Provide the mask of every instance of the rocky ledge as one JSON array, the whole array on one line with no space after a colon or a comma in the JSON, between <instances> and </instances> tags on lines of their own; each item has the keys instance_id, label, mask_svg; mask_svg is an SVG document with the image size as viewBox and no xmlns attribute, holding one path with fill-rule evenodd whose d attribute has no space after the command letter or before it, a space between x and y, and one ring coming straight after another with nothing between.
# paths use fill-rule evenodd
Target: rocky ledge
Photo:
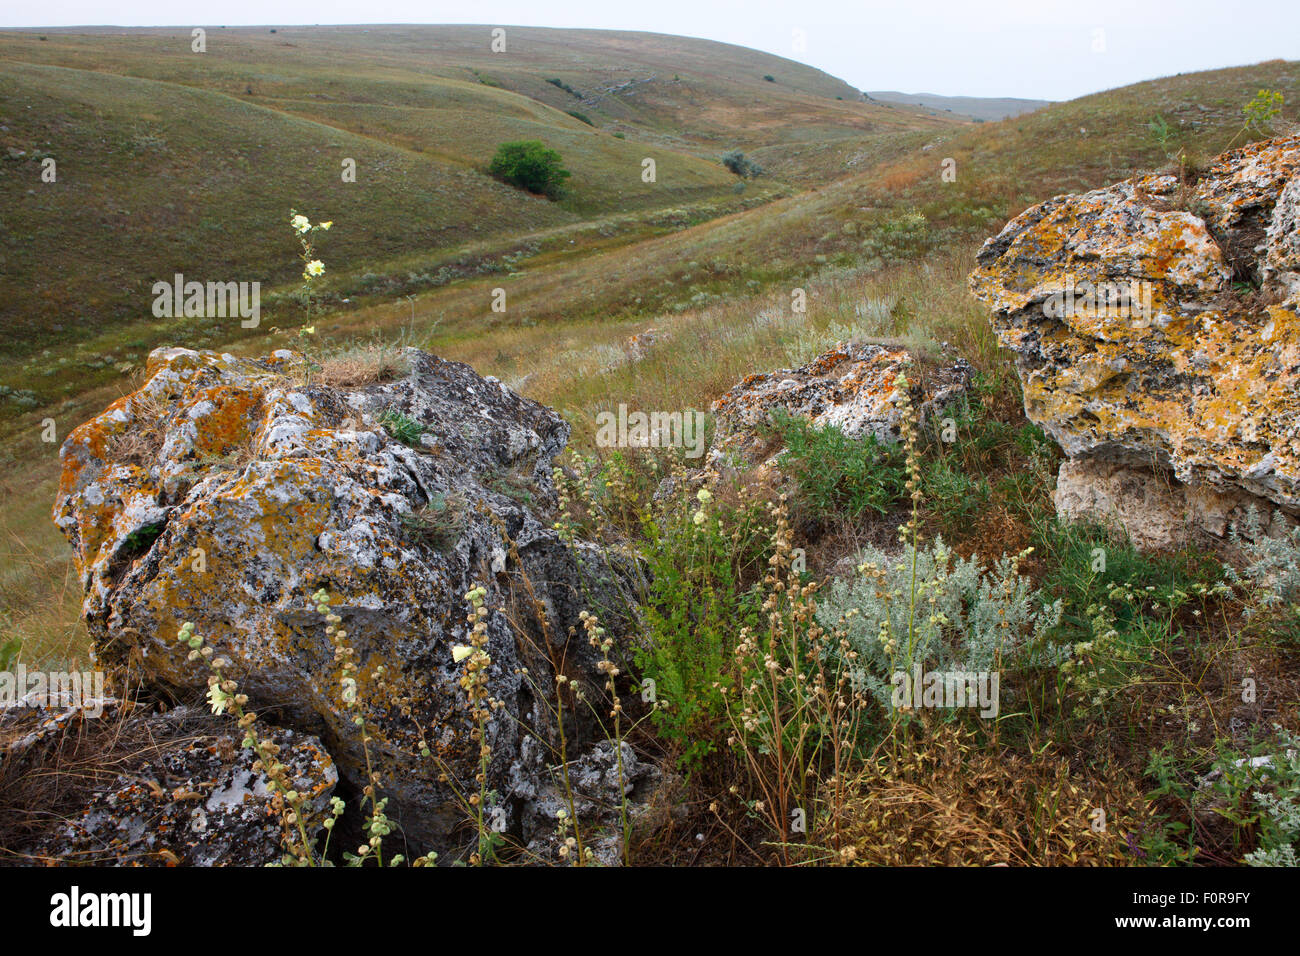
<instances>
[{"instance_id":1,"label":"rocky ledge","mask_svg":"<svg viewBox=\"0 0 1300 956\"><path fill-rule=\"evenodd\" d=\"M1224 545L1229 527L1256 506L1269 533L1279 533L1300 515L1300 199L1300 136L1253 144L1221 155L1193 184L1169 175L1149 175L1080 195L1059 196L1028 209L982 246L970 282L975 295L993 308L992 324L1001 344L1014 351L1024 390L1026 415L1055 437L1069 458L1059 475L1056 506L1064 516L1120 523L1141 546Z\"/></svg>"}]
</instances>

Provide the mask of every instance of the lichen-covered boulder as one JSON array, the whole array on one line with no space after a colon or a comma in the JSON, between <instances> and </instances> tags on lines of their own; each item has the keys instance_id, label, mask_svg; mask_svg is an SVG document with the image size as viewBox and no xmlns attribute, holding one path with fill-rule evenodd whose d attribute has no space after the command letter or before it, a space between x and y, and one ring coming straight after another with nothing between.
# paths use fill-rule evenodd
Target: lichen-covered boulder
<instances>
[{"instance_id":1,"label":"lichen-covered boulder","mask_svg":"<svg viewBox=\"0 0 1300 956\"><path fill-rule=\"evenodd\" d=\"M502 703L488 722L489 779L515 831L521 808L505 781L545 767L520 768L522 740L530 732L554 738L551 710L533 701L533 686L552 689L557 663L573 678L603 686L593 648L568 636L582 610L615 604L619 580L588 546L565 544L550 527L553 459L565 446L570 428L556 413L463 366L412 349L403 353L410 370L396 380L354 387L305 384L302 357L284 350L261 360L171 348L150 355L145 385L69 435L62 449L63 477L53 516L71 544L85 591L84 615L101 663L130 668L155 692L187 699L206 688L207 667L175 642L187 620L228 665L254 711L273 711L276 723L320 737L339 768L345 793L355 798L368 776L359 715L372 736L370 759L411 850L450 850L464 842L452 832L466 820L455 793L477 791L478 749L454 646L469 644L467 591L486 587L490 696ZM325 621L310 596L326 590L357 662L355 700ZM588 727L569 726L570 754L578 754ZM619 620L601 614L611 634L619 634Z\"/></svg>"},{"instance_id":2,"label":"lichen-covered boulder","mask_svg":"<svg viewBox=\"0 0 1300 956\"><path fill-rule=\"evenodd\" d=\"M29 796L24 808L8 808L8 825L27 830L27 836L9 849L20 862L129 866L154 865L261 866L281 860L283 823L265 773L253 767L257 755L241 746L243 733L230 721L180 706L164 714L112 699L98 714L84 707L20 706L0 709L0 761L12 787L36 789L41 778L55 779L53 767L62 772L39 801ZM332 760L316 738L269 726L260 728L265 740L280 747L278 756L311 819L322 820L338 779Z\"/></svg>"},{"instance_id":3,"label":"lichen-covered boulder","mask_svg":"<svg viewBox=\"0 0 1300 956\"><path fill-rule=\"evenodd\" d=\"M1300 184L1300 136L1258 143L1224 154L1192 185L1165 175L1146 176L1082 195L1060 196L1028 209L983 245L970 280L975 295L993 307L993 326L1001 344L1014 351L1024 390L1026 414L1055 438L1073 463L1057 508L1074 517L1116 518L1129 528L1115 500L1117 467L1131 474L1172 475L1164 508L1195 512L1189 527L1138 536L1153 546L1220 539L1219 529L1241 518L1243 492L1266 512L1300 513L1300 288L1296 221ZM1106 485L1088 493L1089 474Z\"/></svg>"},{"instance_id":4,"label":"lichen-covered boulder","mask_svg":"<svg viewBox=\"0 0 1300 956\"><path fill-rule=\"evenodd\" d=\"M843 342L801 367L749 375L711 405L716 425L715 446L751 457L766 446L760 431L776 413L807 419L815 427L835 426L852 438L873 437L885 444L897 442L901 434L901 412L896 402L899 376L906 375L914 411L922 423L930 419L937 410L950 406L964 396L972 371L964 359L946 363L923 362L906 348L872 343Z\"/></svg>"}]
</instances>

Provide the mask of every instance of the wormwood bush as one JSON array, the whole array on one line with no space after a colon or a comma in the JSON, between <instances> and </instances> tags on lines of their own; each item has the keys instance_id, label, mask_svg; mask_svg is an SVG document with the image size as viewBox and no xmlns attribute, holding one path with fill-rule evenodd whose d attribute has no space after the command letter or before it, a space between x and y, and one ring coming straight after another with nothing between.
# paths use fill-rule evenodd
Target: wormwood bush
<instances>
[{"instance_id":1,"label":"wormwood bush","mask_svg":"<svg viewBox=\"0 0 1300 956\"><path fill-rule=\"evenodd\" d=\"M1271 789L1260 788L1251 793L1261 812L1259 817L1260 833L1259 848L1245 856L1245 861L1254 866L1300 866L1295 847L1300 844L1300 737L1279 727L1280 752L1275 753L1263 773L1265 785L1271 784Z\"/></svg>"},{"instance_id":2,"label":"wormwood bush","mask_svg":"<svg viewBox=\"0 0 1300 956\"><path fill-rule=\"evenodd\" d=\"M1230 583L1247 584L1255 589L1260 608L1276 608L1286 605L1300 605L1300 527L1293 528L1288 534L1278 538L1269 537L1263 534L1261 516L1254 506L1248 509L1243 528L1235 524L1230 528L1230 539L1242 547L1249 561L1243 577L1230 567L1224 572Z\"/></svg>"},{"instance_id":3,"label":"wormwood bush","mask_svg":"<svg viewBox=\"0 0 1300 956\"><path fill-rule=\"evenodd\" d=\"M816 619L824 628L843 630L856 657L856 679L887 708L892 696L891 674L920 665L927 670L989 671L1060 661L1066 650L1048 645L1045 636L1060 621L1062 601L1047 604L1017 568L1027 553L1003 557L986 570L977 558L963 559L954 556L938 537L931 545L919 547L909 542L897 557L871 547L857 555L860 577L835 582L823 595Z\"/></svg>"}]
</instances>

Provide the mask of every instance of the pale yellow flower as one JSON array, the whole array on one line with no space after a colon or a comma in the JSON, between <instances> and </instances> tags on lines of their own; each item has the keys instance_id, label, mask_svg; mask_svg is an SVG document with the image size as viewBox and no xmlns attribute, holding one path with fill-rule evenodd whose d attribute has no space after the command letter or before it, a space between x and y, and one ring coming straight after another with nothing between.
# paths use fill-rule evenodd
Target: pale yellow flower
<instances>
[{"instance_id":1,"label":"pale yellow flower","mask_svg":"<svg viewBox=\"0 0 1300 956\"><path fill-rule=\"evenodd\" d=\"M228 707L231 697L215 683L210 685L208 690L207 695L213 714L221 716Z\"/></svg>"},{"instance_id":2,"label":"pale yellow flower","mask_svg":"<svg viewBox=\"0 0 1300 956\"><path fill-rule=\"evenodd\" d=\"M304 273L304 277L317 277L324 273L325 267L322 261L318 260L311 260L306 265Z\"/></svg>"}]
</instances>

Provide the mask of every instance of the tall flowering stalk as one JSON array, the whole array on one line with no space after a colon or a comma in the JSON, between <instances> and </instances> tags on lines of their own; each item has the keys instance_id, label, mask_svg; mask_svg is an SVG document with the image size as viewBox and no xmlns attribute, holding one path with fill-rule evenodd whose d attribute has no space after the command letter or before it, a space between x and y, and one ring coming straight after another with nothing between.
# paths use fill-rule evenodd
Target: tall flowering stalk
<instances>
[{"instance_id":1,"label":"tall flowering stalk","mask_svg":"<svg viewBox=\"0 0 1300 956\"><path fill-rule=\"evenodd\" d=\"M497 835L490 828L485 817L485 806L489 795L488 774L491 749L487 741L487 724L493 710L502 708L502 703L492 698L488 689L488 670L492 663L487 647L489 641L488 624L489 611L485 605L486 590L480 584L464 595L472 607L466 621L471 627L468 645L458 645L453 648L453 658L456 663L465 663L465 671L459 682L469 703L474 724L470 737L478 744L479 768L475 778L480 790L469 797L478 831L478 850L471 857L471 864L480 865L493 856Z\"/></svg>"},{"instance_id":2,"label":"tall flowering stalk","mask_svg":"<svg viewBox=\"0 0 1300 956\"><path fill-rule=\"evenodd\" d=\"M210 670L207 697L211 711L218 716L228 713L236 719L238 728L243 732L242 746L257 755L252 769L257 773L264 773L268 780L267 789L272 795L272 804L282 823L283 863L300 866L317 866L324 860L324 851L318 856L314 850L314 824L307 819L310 809L308 797L295 789L290 769L279 758L280 746L258 732L256 714L245 709L249 698L239 690L237 682L225 673L229 663L225 658L214 655L214 651L195 630L194 622L185 622L178 632L177 641L189 649L189 661L205 660ZM331 815L322 822L331 831L343 809L342 801L335 797L331 802Z\"/></svg>"},{"instance_id":3,"label":"tall flowering stalk","mask_svg":"<svg viewBox=\"0 0 1300 956\"><path fill-rule=\"evenodd\" d=\"M311 310L313 282L325 273L324 263L316 256L314 236L317 232L329 231L333 221L326 221L315 224L295 210L291 210L290 224L301 245L300 259L304 263L302 272L305 315L303 323L298 332L299 341L301 350L306 354L308 337L315 334L315 329L311 322ZM308 357L306 366L305 383L309 384L313 361Z\"/></svg>"},{"instance_id":4,"label":"tall flowering stalk","mask_svg":"<svg viewBox=\"0 0 1300 956\"><path fill-rule=\"evenodd\" d=\"M356 677L358 667L355 661L355 651L348 641L348 632L343 626L342 618L331 609L329 592L322 588L311 596L313 604L326 623L326 634L330 636L334 649L334 661L341 668L340 696L346 709L353 714L352 723L360 729L368 781L363 789L363 798L370 804L370 817L366 824L367 842L359 846L356 855L345 854L345 860L359 865L369 859L375 859L379 866L383 865L382 840L395 829L385 812L388 799L378 797L379 775L373 767L370 748L373 738L361 710ZM386 674L385 665L379 665L374 672L376 679L382 681ZM400 857L395 857L394 862L400 862Z\"/></svg>"}]
</instances>

